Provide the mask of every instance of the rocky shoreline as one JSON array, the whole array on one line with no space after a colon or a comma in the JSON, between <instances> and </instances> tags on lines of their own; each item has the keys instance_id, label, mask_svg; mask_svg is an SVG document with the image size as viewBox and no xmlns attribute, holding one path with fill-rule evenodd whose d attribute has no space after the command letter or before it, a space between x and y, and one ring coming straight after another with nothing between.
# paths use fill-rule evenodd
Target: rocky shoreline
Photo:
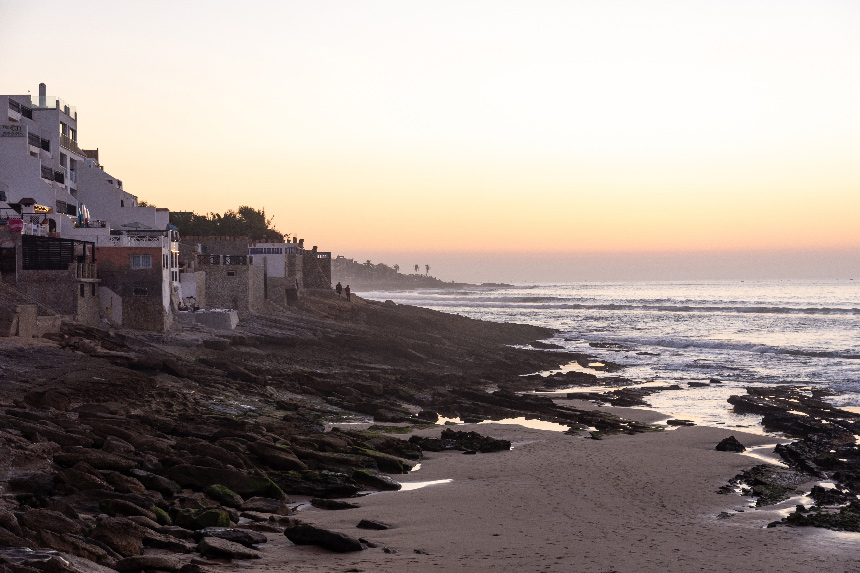
<instances>
[{"instance_id":1,"label":"rocky shoreline","mask_svg":"<svg viewBox=\"0 0 860 573\"><path fill-rule=\"evenodd\" d=\"M407 473L429 452L453 450L472 453L508 450L511 442L476 433L445 429L438 437L406 436L410 431L431 428L442 417L474 422L524 417L562 424L573 434L594 437L655 432L661 428L594 408L578 408L570 401L518 391L604 385L608 391L600 395L571 393L567 398L597 400L621 406L643 404L648 393L672 388L624 389L626 378L571 372L547 377L523 375L574 362L612 372L618 367L536 341L553 335L548 329L523 325L487 323L413 307L355 299L351 305L329 293L306 296L296 311L253 318L227 336L196 329L156 335L109 331L69 324L52 340L4 341L0 398L0 547L0 571L210 571L234 559L259 559L259 545L282 535L297 545L314 544L339 553L374 547L371 542L304 523L296 515L297 503L332 511L355 508L365 492L400 489L394 475ZM811 509L799 508L784 523L857 531L860 458L853 438L860 416L830 407L819 394L792 387L777 387L731 398L736 410L764 414L765 426L799 439L777 449L798 477L794 482L772 472L751 470L735 479L767 502L780 498L808 479L833 479L837 487L812 493L819 504ZM327 425L366 421L364 431ZM363 528L380 529L385 523L368 523Z\"/></svg>"},{"instance_id":2,"label":"rocky shoreline","mask_svg":"<svg viewBox=\"0 0 860 573\"><path fill-rule=\"evenodd\" d=\"M357 299L351 304L326 293L305 299L295 314L254 318L236 332L222 337L203 331L172 332L159 336L112 332L67 323L61 335L40 341L4 342L0 427L2 507L0 511L0 546L19 549L0 550L0 564L12 571L59 569L80 571L205 570L222 560L259 558L255 546L271 535L285 535L297 544L316 543L338 551L362 546L295 520L293 497L309 497L314 507L339 509L365 491L399 489L400 484L388 475L407 472L422 458L422 450L460 449L468 453L508 449L511 444L468 432L447 431L440 439L405 440L385 432L387 423L428 428L442 415L484 419L526 415L568 424L571 428L633 433L651 428L608 414L558 406L548 399L514 394L526 383L520 376L574 360L578 356L510 347L550 336L551 331L530 326L486 323L427 310ZM363 431L341 429L325 432L326 423L370 419L378 425ZM483 389L492 383L500 388L488 393Z\"/></svg>"}]
</instances>

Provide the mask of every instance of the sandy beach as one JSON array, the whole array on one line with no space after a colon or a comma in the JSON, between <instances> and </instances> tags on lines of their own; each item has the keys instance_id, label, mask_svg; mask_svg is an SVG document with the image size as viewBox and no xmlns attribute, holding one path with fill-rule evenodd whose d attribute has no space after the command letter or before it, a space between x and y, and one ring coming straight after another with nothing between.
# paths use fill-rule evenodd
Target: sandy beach
<instances>
[{"instance_id":1,"label":"sandy beach","mask_svg":"<svg viewBox=\"0 0 860 573\"><path fill-rule=\"evenodd\" d=\"M717 572L762 571L773 572L856 571L856 546L860 535L809 528L765 528L766 524L782 516L775 511L750 509L748 498L715 493L732 475L761 461L746 455L714 451L714 445L731 434L748 446L775 443L772 437L707 427L684 427L667 432L612 436L599 440L502 424L463 425L464 428L513 441L512 451L473 455L452 452L427 454L419 470L396 478L405 483L452 480L418 489L373 494L357 500L361 508L341 511L304 509L298 513L301 520L381 544L356 554L334 554L315 547L293 545L280 535L261 548L265 560L246 563L254 571L473 571L682 572L700 571ZM605 408L647 422L659 418L659 413L643 410ZM354 527L363 518L392 524L390 531L366 531ZM716 518L724 510L734 516L725 520ZM437 435L440 430L422 430L418 434Z\"/></svg>"}]
</instances>

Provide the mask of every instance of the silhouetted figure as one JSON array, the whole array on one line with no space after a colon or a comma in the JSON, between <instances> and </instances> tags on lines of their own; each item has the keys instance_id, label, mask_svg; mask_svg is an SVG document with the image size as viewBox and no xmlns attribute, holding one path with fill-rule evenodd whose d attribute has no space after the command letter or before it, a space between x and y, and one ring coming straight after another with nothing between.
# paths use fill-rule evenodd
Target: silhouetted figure
<instances>
[{"instance_id":1,"label":"silhouetted figure","mask_svg":"<svg viewBox=\"0 0 860 573\"><path fill-rule=\"evenodd\" d=\"M349 301L351 300L351 294L350 287L351 286L347 285L344 290L344 292L346 296L346 300Z\"/></svg>"},{"instance_id":2,"label":"silhouetted figure","mask_svg":"<svg viewBox=\"0 0 860 573\"><path fill-rule=\"evenodd\" d=\"M343 289L343 288L340 282L338 282L335 288L337 295L340 297L342 293Z\"/></svg>"}]
</instances>

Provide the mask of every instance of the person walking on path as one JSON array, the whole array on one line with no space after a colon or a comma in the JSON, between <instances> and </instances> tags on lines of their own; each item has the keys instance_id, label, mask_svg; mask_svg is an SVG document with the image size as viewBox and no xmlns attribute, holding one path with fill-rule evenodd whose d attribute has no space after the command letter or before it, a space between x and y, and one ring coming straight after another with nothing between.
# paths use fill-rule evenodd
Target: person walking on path
<instances>
[{"instance_id":1,"label":"person walking on path","mask_svg":"<svg viewBox=\"0 0 860 573\"><path fill-rule=\"evenodd\" d=\"M343 290L343 288L340 282L338 282L335 288L338 297L340 297Z\"/></svg>"},{"instance_id":2,"label":"person walking on path","mask_svg":"<svg viewBox=\"0 0 860 573\"><path fill-rule=\"evenodd\" d=\"M344 290L344 292L346 296L346 300L349 301L351 300L351 294L350 287L351 286L347 285Z\"/></svg>"}]
</instances>

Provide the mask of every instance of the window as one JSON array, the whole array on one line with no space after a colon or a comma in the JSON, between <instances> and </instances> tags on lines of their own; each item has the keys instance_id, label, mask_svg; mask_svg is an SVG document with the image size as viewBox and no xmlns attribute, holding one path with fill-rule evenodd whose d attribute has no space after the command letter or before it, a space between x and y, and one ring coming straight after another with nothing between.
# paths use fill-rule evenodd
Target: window
<instances>
[{"instance_id":1,"label":"window","mask_svg":"<svg viewBox=\"0 0 860 573\"><path fill-rule=\"evenodd\" d=\"M121 207L124 207L124 200L121 199Z\"/></svg>"},{"instance_id":2,"label":"window","mask_svg":"<svg viewBox=\"0 0 860 573\"><path fill-rule=\"evenodd\" d=\"M152 255L148 254L141 254L139 255L130 255L130 261L131 269L152 269Z\"/></svg>"},{"instance_id":3,"label":"window","mask_svg":"<svg viewBox=\"0 0 860 573\"><path fill-rule=\"evenodd\" d=\"M136 297L144 297L148 296L148 288L146 287L133 287L133 296Z\"/></svg>"},{"instance_id":4,"label":"window","mask_svg":"<svg viewBox=\"0 0 860 573\"><path fill-rule=\"evenodd\" d=\"M80 297L84 297L85 295L85 286L82 282L80 285Z\"/></svg>"},{"instance_id":5,"label":"window","mask_svg":"<svg viewBox=\"0 0 860 573\"><path fill-rule=\"evenodd\" d=\"M236 276L236 272L234 271L228 271L227 274L228 277L234 277Z\"/></svg>"},{"instance_id":6,"label":"window","mask_svg":"<svg viewBox=\"0 0 860 573\"><path fill-rule=\"evenodd\" d=\"M91 296L95 297L96 293L96 287L95 283L91 283Z\"/></svg>"}]
</instances>

